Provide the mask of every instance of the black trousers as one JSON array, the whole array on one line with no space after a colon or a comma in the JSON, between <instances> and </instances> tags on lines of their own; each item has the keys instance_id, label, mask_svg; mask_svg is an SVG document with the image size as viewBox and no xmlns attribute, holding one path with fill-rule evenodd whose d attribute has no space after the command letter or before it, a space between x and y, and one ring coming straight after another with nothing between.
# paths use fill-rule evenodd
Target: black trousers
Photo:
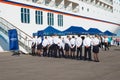
<instances>
[{"instance_id":1,"label":"black trousers","mask_svg":"<svg viewBox=\"0 0 120 80\"><path fill-rule=\"evenodd\" d=\"M53 45L50 45L48 51L48 57L53 57Z\"/></svg>"},{"instance_id":2,"label":"black trousers","mask_svg":"<svg viewBox=\"0 0 120 80\"><path fill-rule=\"evenodd\" d=\"M92 60L91 55L91 47L85 47L84 60L88 60L86 59L91 60ZM87 57L88 55L88 59Z\"/></svg>"},{"instance_id":3,"label":"black trousers","mask_svg":"<svg viewBox=\"0 0 120 80\"><path fill-rule=\"evenodd\" d=\"M36 44L35 44L31 47L32 49L32 56L35 56L36 55L35 50ZM32 44L33 44L33 43L32 42Z\"/></svg>"},{"instance_id":4,"label":"black trousers","mask_svg":"<svg viewBox=\"0 0 120 80\"><path fill-rule=\"evenodd\" d=\"M53 44L53 51L54 57L57 57L58 51L58 45L57 44Z\"/></svg>"},{"instance_id":5,"label":"black trousers","mask_svg":"<svg viewBox=\"0 0 120 80\"><path fill-rule=\"evenodd\" d=\"M47 46L45 47L43 47L43 56L47 56Z\"/></svg>"},{"instance_id":6,"label":"black trousers","mask_svg":"<svg viewBox=\"0 0 120 80\"><path fill-rule=\"evenodd\" d=\"M109 51L109 48L108 43L105 43L105 52L107 48Z\"/></svg>"},{"instance_id":7,"label":"black trousers","mask_svg":"<svg viewBox=\"0 0 120 80\"><path fill-rule=\"evenodd\" d=\"M32 56L35 56L36 55L35 50L35 48L32 48Z\"/></svg>"},{"instance_id":8,"label":"black trousers","mask_svg":"<svg viewBox=\"0 0 120 80\"><path fill-rule=\"evenodd\" d=\"M77 48L77 58L83 59L82 58L82 46L78 47Z\"/></svg>"},{"instance_id":9,"label":"black trousers","mask_svg":"<svg viewBox=\"0 0 120 80\"><path fill-rule=\"evenodd\" d=\"M62 47L59 47L58 53L59 51L59 57L64 57L64 51Z\"/></svg>"}]
</instances>

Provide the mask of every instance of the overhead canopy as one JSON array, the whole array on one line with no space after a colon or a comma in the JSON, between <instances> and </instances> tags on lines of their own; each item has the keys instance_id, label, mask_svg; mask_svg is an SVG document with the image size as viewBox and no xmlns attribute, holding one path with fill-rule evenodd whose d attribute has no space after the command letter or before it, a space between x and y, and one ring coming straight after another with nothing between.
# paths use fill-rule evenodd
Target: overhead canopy
<instances>
[{"instance_id":1,"label":"overhead canopy","mask_svg":"<svg viewBox=\"0 0 120 80\"><path fill-rule=\"evenodd\" d=\"M56 29L51 26L49 26L43 30L39 31L38 32L38 36L45 35L49 36L48 35L58 34L56 35L61 35L62 33L62 32Z\"/></svg>"},{"instance_id":2,"label":"overhead canopy","mask_svg":"<svg viewBox=\"0 0 120 80\"><path fill-rule=\"evenodd\" d=\"M37 36L37 33L34 33L31 35L36 36Z\"/></svg>"},{"instance_id":3,"label":"overhead canopy","mask_svg":"<svg viewBox=\"0 0 120 80\"><path fill-rule=\"evenodd\" d=\"M88 31L89 34L93 35L98 34L99 35L103 34L103 32L96 28L89 28Z\"/></svg>"},{"instance_id":4,"label":"overhead canopy","mask_svg":"<svg viewBox=\"0 0 120 80\"><path fill-rule=\"evenodd\" d=\"M110 36L115 36L117 35L107 30L102 34Z\"/></svg>"},{"instance_id":5,"label":"overhead canopy","mask_svg":"<svg viewBox=\"0 0 120 80\"><path fill-rule=\"evenodd\" d=\"M64 31L63 32L68 35L69 34L87 34L87 32L84 28L76 26L71 26L71 27L67 29Z\"/></svg>"}]
</instances>

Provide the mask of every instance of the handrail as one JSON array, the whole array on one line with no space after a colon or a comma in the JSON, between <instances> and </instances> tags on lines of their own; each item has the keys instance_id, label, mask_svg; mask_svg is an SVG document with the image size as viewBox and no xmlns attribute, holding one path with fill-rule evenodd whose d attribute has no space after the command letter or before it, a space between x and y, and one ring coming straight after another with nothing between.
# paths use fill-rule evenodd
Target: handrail
<instances>
[{"instance_id":1,"label":"handrail","mask_svg":"<svg viewBox=\"0 0 120 80\"><path fill-rule=\"evenodd\" d=\"M3 18L1 16L0 19L4 20L5 21L11 25L18 30L22 32L26 35L30 37L31 39L32 37L28 35L28 34L24 32L20 29L15 26ZM9 27L8 26L8 28L9 28Z\"/></svg>"},{"instance_id":2,"label":"handrail","mask_svg":"<svg viewBox=\"0 0 120 80\"><path fill-rule=\"evenodd\" d=\"M16 29L18 32L18 37L19 43L23 48L24 46L24 48L27 52L31 52L31 49L30 51L32 37L30 36L26 33L15 26L6 20L4 18L0 17L0 24L2 28L3 26L2 30L3 29L8 32L9 29ZM7 35L7 34L6 33L6 35Z\"/></svg>"}]
</instances>

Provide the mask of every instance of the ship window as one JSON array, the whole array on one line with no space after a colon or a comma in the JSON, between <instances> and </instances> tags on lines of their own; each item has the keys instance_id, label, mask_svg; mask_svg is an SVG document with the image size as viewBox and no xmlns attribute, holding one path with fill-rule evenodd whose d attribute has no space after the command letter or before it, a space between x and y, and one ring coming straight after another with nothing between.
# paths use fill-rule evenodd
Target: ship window
<instances>
[{"instance_id":1,"label":"ship window","mask_svg":"<svg viewBox=\"0 0 120 80\"><path fill-rule=\"evenodd\" d=\"M38 0L32 0L32 2L36 3Z\"/></svg>"},{"instance_id":2,"label":"ship window","mask_svg":"<svg viewBox=\"0 0 120 80\"><path fill-rule=\"evenodd\" d=\"M23 8L21 8L21 22L24 23L30 23L30 13L29 9Z\"/></svg>"},{"instance_id":3,"label":"ship window","mask_svg":"<svg viewBox=\"0 0 120 80\"><path fill-rule=\"evenodd\" d=\"M89 8L87 8L88 13L89 12Z\"/></svg>"},{"instance_id":4,"label":"ship window","mask_svg":"<svg viewBox=\"0 0 120 80\"><path fill-rule=\"evenodd\" d=\"M47 17L48 25L49 25L53 26L54 24L54 14L52 13L47 13Z\"/></svg>"},{"instance_id":5,"label":"ship window","mask_svg":"<svg viewBox=\"0 0 120 80\"><path fill-rule=\"evenodd\" d=\"M63 15L58 15L58 26L63 26Z\"/></svg>"},{"instance_id":6,"label":"ship window","mask_svg":"<svg viewBox=\"0 0 120 80\"><path fill-rule=\"evenodd\" d=\"M43 24L43 12L41 11L35 11L35 20L36 24Z\"/></svg>"},{"instance_id":7,"label":"ship window","mask_svg":"<svg viewBox=\"0 0 120 80\"><path fill-rule=\"evenodd\" d=\"M116 9L113 10L116 11Z\"/></svg>"},{"instance_id":8,"label":"ship window","mask_svg":"<svg viewBox=\"0 0 120 80\"><path fill-rule=\"evenodd\" d=\"M82 7L82 10L84 10L84 7Z\"/></svg>"}]
</instances>

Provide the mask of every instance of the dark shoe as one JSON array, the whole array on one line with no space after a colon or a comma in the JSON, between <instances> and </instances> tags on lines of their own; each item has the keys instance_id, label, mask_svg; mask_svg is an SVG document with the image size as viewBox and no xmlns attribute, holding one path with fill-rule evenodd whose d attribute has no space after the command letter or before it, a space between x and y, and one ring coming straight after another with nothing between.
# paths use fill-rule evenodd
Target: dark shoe
<instances>
[{"instance_id":1,"label":"dark shoe","mask_svg":"<svg viewBox=\"0 0 120 80\"><path fill-rule=\"evenodd\" d=\"M91 59L87 60L90 61L94 61Z\"/></svg>"},{"instance_id":2,"label":"dark shoe","mask_svg":"<svg viewBox=\"0 0 120 80\"><path fill-rule=\"evenodd\" d=\"M98 60L94 60L94 62L101 62Z\"/></svg>"},{"instance_id":3,"label":"dark shoe","mask_svg":"<svg viewBox=\"0 0 120 80\"><path fill-rule=\"evenodd\" d=\"M100 62L98 59L97 62Z\"/></svg>"}]
</instances>

